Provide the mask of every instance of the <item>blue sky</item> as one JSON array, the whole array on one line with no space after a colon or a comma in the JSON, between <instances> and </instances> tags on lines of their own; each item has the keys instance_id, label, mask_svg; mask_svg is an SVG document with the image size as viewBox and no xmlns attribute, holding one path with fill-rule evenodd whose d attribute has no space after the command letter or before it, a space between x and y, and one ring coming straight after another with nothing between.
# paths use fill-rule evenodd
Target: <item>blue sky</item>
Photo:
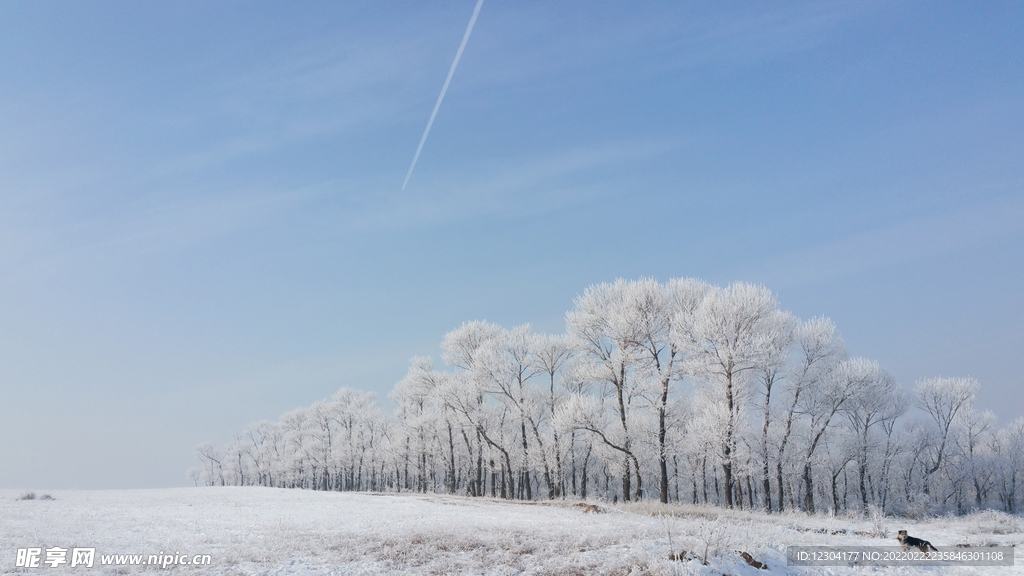
<instances>
[{"instance_id":1,"label":"blue sky","mask_svg":"<svg viewBox=\"0 0 1024 576\"><path fill-rule=\"evenodd\" d=\"M721 285L736 280L764 283L796 315L833 317L853 354L876 359L909 388L919 378L941 375L974 376L983 383L978 405L994 410L1003 424L1024 413L1024 378L1018 362L1024 339L1024 38L1021 2L897 4L877 2L679 3L486 1L407 189L400 186L476 2L1 2L0 23L0 488L115 488L187 485L194 446L208 439L223 444L246 425L327 396L342 385L375 391L384 398L413 355L435 355L443 333L473 318L559 333L574 297L592 283L624 278L696 276Z\"/></svg>"}]
</instances>

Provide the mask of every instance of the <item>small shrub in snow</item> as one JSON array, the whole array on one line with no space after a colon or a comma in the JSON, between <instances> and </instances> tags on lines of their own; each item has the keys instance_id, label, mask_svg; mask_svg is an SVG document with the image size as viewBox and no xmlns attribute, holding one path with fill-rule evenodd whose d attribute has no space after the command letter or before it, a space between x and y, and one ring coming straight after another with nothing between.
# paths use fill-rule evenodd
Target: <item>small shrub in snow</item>
<instances>
[{"instance_id":1,"label":"small shrub in snow","mask_svg":"<svg viewBox=\"0 0 1024 576\"><path fill-rule=\"evenodd\" d=\"M727 522L723 521L721 517L717 517L713 520L702 519L698 524L698 529L697 538L700 542L701 561L707 565L709 555L716 557L731 546L731 538L733 526Z\"/></svg>"},{"instance_id":2,"label":"small shrub in snow","mask_svg":"<svg viewBox=\"0 0 1024 576\"><path fill-rule=\"evenodd\" d=\"M1006 513L995 510L986 510L969 515L969 518L974 522L974 533L1004 534L1008 534L1020 531L1020 527L1015 517Z\"/></svg>"},{"instance_id":3,"label":"small shrub in snow","mask_svg":"<svg viewBox=\"0 0 1024 576\"><path fill-rule=\"evenodd\" d=\"M36 499L36 495L35 493L30 491L22 494L18 497L18 500L32 500Z\"/></svg>"},{"instance_id":4,"label":"small shrub in snow","mask_svg":"<svg viewBox=\"0 0 1024 576\"><path fill-rule=\"evenodd\" d=\"M40 498L40 500L54 500L54 498L49 494L43 494Z\"/></svg>"},{"instance_id":5,"label":"small shrub in snow","mask_svg":"<svg viewBox=\"0 0 1024 576\"><path fill-rule=\"evenodd\" d=\"M872 523L870 535L875 538L888 538L888 531L885 526L885 520L884 511L879 507L869 503L868 510L868 515Z\"/></svg>"}]
</instances>

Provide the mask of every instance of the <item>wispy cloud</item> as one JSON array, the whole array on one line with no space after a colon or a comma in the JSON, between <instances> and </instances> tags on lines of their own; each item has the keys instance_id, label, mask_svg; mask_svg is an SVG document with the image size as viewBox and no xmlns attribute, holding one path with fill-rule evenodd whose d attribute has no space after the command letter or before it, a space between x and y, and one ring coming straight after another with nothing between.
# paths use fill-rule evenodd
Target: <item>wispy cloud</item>
<instances>
[{"instance_id":1,"label":"wispy cloud","mask_svg":"<svg viewBox=\"0 0 1024 576\"><path fill-rule=\"evenodd\" d=\"M682 23L676 33L667 38L661 50L675 55L666 61L680 67L732 64L749 64L769 60L795 52L811 49L833 40L840 24L859 17L870 11L872 3L856 2L832 2L804 5L767 5L754 7L746 6L741 10L730 12L718 12L713 16Z\"/></svg>"},{"instance_id":2,"label":"wispy cloud","mask_svg":"<svg viewBox=\"0 0 1024 576\"><path fill-rule=\"evenodd\" d=\"M245 232L272 221L301 203L310 193L304 189L287 191L237 189L229 191L219 190L206 194L196 194L185 200L174 197L173 193L161 198L151 197L114 211L51 222L35 233L28 227L15 228L11 234L21 242L0 253L0 268L26 276L49 273L67 268L90 267L99 263L128 262L206 245L237 233Z\"/></svg>"},{"instance_id":3,"label":"wispy cloud","mask_svg":"<svg viewBox=\"0 0 1024 576\"><path fill-rule=\"evenodd\" d=\"M1020 223L1024 218L1024 197L1015 195L966 207L961 210L907 220L893 225L861 232L847 237L772 257L748 268L741 276L767 280L774 287L811 285L882 269L918 259L929 258L971 250L985 250L988 245L1010 238L1024 235Z\"/></svg>"},{"instance_id":4,"label":"wispy cloud","mask_svg":"<svg viewBox=\"0 0 1024 576\"><path fill-rule=\"evenodd\" d=\"M620 178L609 177L606 170L638 163L673 150L678 145L674 140L659 139L620 142L574 148L514 158L461 170L447 170L424 177L415 194L396 195L379 180L371 184L336 184L341 188L353 191L361 188L367 192L345 195L356 200L332 215L345 232L404 229L430 227L474 218L519 216L550 211L572 204L588 202L607 194L620 194L629 188Z\"/></svg>"},{"instance_id":5,"label":"wispy cloud","mask_svg":"<svg viewBox=\"0 0 1024 576\"><path fill-rule=\"evenodd\" d=\"M713 66L722 67L744 66L772 60L796 52L812 49L831 42L844 24L874 14L879 3L838 1L805 5L764 4L743 6L734 10L714 10L706 13L685 4L623 7L617 4L592 6L583 25L575 12L570 16L561 12L579 8L546 4L509 7L492 6L474 54L475 68L461 80L467 89L480 89L496 85L520 85L524 82L557 76L570 69L578 71L591 67L605 70L612 66L628 67L631 75L660 74L695 67Z\"/></svg>"},{"instance_id":6,"label":"wispy cloud","mask_svg":"<svg viewBox=\"0 0 1024 576\"><path fill-rule=\"evenodd\" d=\"M192 249L259 228L289 227L303 230L304 235L323 237L429 228L477 219L502 218L538 214L624 192L630 185L608 172L670 152L679 145L672 139L615 142L507 158L461 170L451 169L424 173L416 194L396 194L393 173L329 181L298 187L264 185L260 187L211 184L183 193L176 187L149 193L117 206L116 211L101 210L49 225L34 235L25 227L8 231L21 243L0 254L0 266L44 273L77 263L123 261Z\"/></svg>"}]
</instances>

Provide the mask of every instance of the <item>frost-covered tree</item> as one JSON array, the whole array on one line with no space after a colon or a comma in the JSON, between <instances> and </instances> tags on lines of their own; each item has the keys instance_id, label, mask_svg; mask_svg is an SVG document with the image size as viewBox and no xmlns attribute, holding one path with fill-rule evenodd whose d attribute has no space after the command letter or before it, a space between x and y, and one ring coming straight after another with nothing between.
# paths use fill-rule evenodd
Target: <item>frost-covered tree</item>
<instances>
[{"instance_id":1,"label":"frost-covered tree","mask_svg":"<svg viewBox=\"0 0 1024 576\"><path fill-rule=\"evenodd\" d=\"M404 477L403 488L422 492L427 490L430 475L428 465L428 454L434 442L436 431L436 419L437 411L431 403L431 391L429 379L424 376L430 372L429 360L424 358L414 358L411 366L405 377L397 383L389 396L398 405L397 414L401 423L402 439L400 476ZM415 481L411 480L414 473Z\"/></svg>"},{"instance_id":2,"label":"frost-covered tree","mask_svg":"<svg viewBox=\"0 0 1024 576\"><path fill-rule=\"evenodd\" d=\"M274 482L280 471L280 447L281 437L280 428L277 423L263 420L253 424L245 433L246 440L244 450L251 460L255 471L257 484L263 486L277 486Z\"/></svg>"},{"instance_id":3,"label":"frost-covered tree","mask_svg":"<svg viewBox=\"0 0 1024 576\"><path fill-rule=\"evenodd\" d=\"M824 444L824 456L823 461L831 492L832 512L847 508L846 487L846 482L844 481L843 499L839 498L839 479L841 475L845 478L849 466L857 457L857 437L851 430L837 433Z\"/></svg>"},{"instance_id":4,"label":"frost-covered tree","mask_svg":"<svg viewBox=\"0 0 1024 576\"><path fill-rule=\"evenodd\" d=\"M1018 501L1018 487L1024 474L1024 416L1018 418L1005 428L999 431L992 440L992 450L995 456L996 484L997 492L1006 512L1013 514L1019 512Z\"/></svg>"},{"instance_id":5,"label":"frost-covered tree","mask_svg":"<svg viewBox=\"0 0 1024 576\"><path fill-rule=\"evenodd\" d=\"M226 481L223 471L223 467L224 453L217 450L211 442L206 442L196 447L196 452L198 457L203 464L208 485L225 485Z\"/></svg>"},{"instance_id":6,"label":"frost-covered tree","mask_svg":"<svg viewBox=\"0 0 1024 576\"><path fill-rule=\"evenodd\" d=\"M879 509L884 513L888 510L889 499L894 485L894 466L899 460L904 448L904 442L896 433L896 424L898 420L907 410L910 404L909 394L901 388L897 388L888 399L889 405L879 423L883 438L878 477L877 500Z\"/></svg>"},{"instance_id":7,"label":"frost-covered tree","mask_svg":"<svg viewBox=\"0 0 1024 576\"><path fill-rule=\"evenodd\" d=\"M591 434L586 433L577 437L577 431L583 430L581 423L584 419L578 405L582 399L591 397L593 385L588 376L587 364L571 360L564 370L562 383L566 394L555 410L553 421L554 428L569 436L568 456L569 460L571 493L585 499L588 494L588 472L594 447Z\"/></svg>"},{"instance_id":8,"label":"frost-covered tree","mask_svg":"<svg viewBox=\"0 0 1024 576\"><path fill-rule=\"evenodd\" d=\"M443 361L448 365L465 372L464 378L450 381L448 403L473 430L472 449L475 448L475 461L472 467L470 493L476 495L484 495L485 465L484 455L485 445L501 451L508 468L502 475L504 487L504 474L512 474L509 450L498 442L503 439L500 434L492 433L488 435L487 427L494 419L488 417L484 405L485 388L479 367L481 351L485 344L501 337L502 328L486 321L465 322L460 328L448 332L442 341Z\"/></svg>"},{"instance_id":9,"label":"frost-covered tree","mask_svg":"<svg viewBox=\"0 0 1024 576\"><path fill-rule=\"evenodd\" d=\"M735 283L726 288L714 288L708 291L697 310L691 328L682 332L680 345L687 350L690 372L716 389L727 411L727 416L720 444L726 507L733 507L735 488L733 474L736 463L737 435L743 388L754 371L766 364L771 341L776 337L775 331L782 330L777 303L770 291L763 287L744 283Z\"/></svg>"},{"instance_id":10,"label":"frost-covered tree","mask_svg":"<svg viewBox=\"0 0 1024 576\"><path fill-rule=\"evenodd\" d=\"M640 326L630 302L631 285L622 279L612 284L601 284L589 287L575 302L575 309L567 315L568 334L579 351L580 369L586 379L600 383L611 395L618 425L617 430L596 427L599 422L594 414L587 413L586 426L581 428L598 436L607 447L622 455L622 498L629 500L631 492L631 463L636 478L634 495L638 499L642 497L642 476L640 464L634 448L636 441L631 433L630 422L635 421L633 401L641 391L637 372L643 359L635 344L639 340Z\"/></svg>"},{"instance_id":11,"label":"frost-covered tree","mask_svg":"<svg viewBox=\"0 0 1024 576\"><path fill-rule=\"evenodd\" d=\"M794 336L796 352L784 381L786 385L785 390L789 397L788 406L778 447L778 455L776 459L776 475L778 495L778 508L781 513L785 506L785 485L783 471L787 456L786 450L790 441L803 396L810 394L822 384L838 363L846 357L845 343L839 336L834 323L827 318L817 317L797 325Z\"/></svg>"},{"instance_id":12,"label":"frost-covered tree","mask_svg":"<svg viewBox=\"0 0 1024 576\"><path fill-rule=\"evenodd\" d=\"M528 500L533 498L530 471L532 454L536 453L543 465L545 482L550 496L554 494L554 485L551 475L551 467L544 452L544 442L540 433L540 421L545 415L538 400L538 392L530 381L544 372L535 356L536 340L530 332L530 325L524 325L508 331L501 330L492 338L484 342L480 347L475 369L486 386L485 390L517 415L521 453L520 469L517 475L520 489L516 496ZM533 447L529 439L528 431L532 433Z\"/></svg>"},{"instance_id":13,"label":"frost-covered tree","mask_svg":"<svg viewBox=\"0 0 1024 576\"><path fill-rule=\"evenodd\" d=\"M769 328L762 361L756 371L756 377L763 393L761 438L758 447L761 464L760 468L764 507L768 512L772 512L771 486L770 482L772 450L770 443L770 431L775 407L772 403L772 394L778 382L785 378L796 328L796 319L788 313L779 312Z\"/></svg>"},{"instance_id":14,"label":"frost-covered tree","mask_svg":"<svg viewBox=\"0 0 1024 576\"><path fill-rule=\"evenodd\" d=\"M869 452L873 444L872 432L884 422L898 418L906 408L906 403L892 401L900 394L900 389L893 375L883 369L875 361L864 361L858 368L857 381L844 410L852 435L851 441L854 447L854 460L857 466L858 484L861 500L861 510L866 512L869 504L868 474Z\"/></svg>"},{"instance_id":15,"label":"frost-covered tree","mask_svg":"<svg viewBox=\"0 0 1024 576\"><path fill-rule=\"evenodd\" d=\"M812 467L816 450L826 438L826 434L834 424L836 415L846 408L858 389L864 387L878 373L877 363L861 358L840 361L828 374L819 385L808 389L800 401L800 407L808 422L808 436L803 457L804 509L809 512L815 511Z\"/></svg>"},{"instance_id":16,"label":"frost-covered tree","mask_svg":"<svg viewBox=\"0 0 1024 576\"><path fill-rule=\"evenodd\" d=\"M936 441L929 451L928 464L922 480L922 488L925 494L930 494L932 477L940 468L947 453L947 447L955 430L954 425L958 415L970 409L979 388L978 382L972 378L930 378L919 381L915 389L917 404L930 418L934 427Z\"/></svg>"},{"instance_id":17,"label":"frost-covered tree","mask_svg":"<svg viewBox=\"0 0 1024 576\"><path fill-rule=\"evenodd\" d=\"M684 360L685 348L679 345L694 322L696 314L709 288L705 282L695 279L674 279L663 285L651 279L642 279L628 284L628 303L630 316L635 318L637 329L634 345L648 376L653 379L655 400L658 422L657 427L659 487L660 502L667 503L669 495L669 483L668 468L669 456L667 447L668 425L672 418L669 409L673 383L685 375Z\"/></svg>"},{"instance_id":18,"label":"frost-covered tree","mask_svg":"<svg viewBox=\"0 0 1024 576\"><path fill-rule=\"evenodd\" d=\"M975 506L981 508L991 485L993 478L993 471L990 465L990 454L988 449L991 445L990 438L995 426L996 419L994 414L987 410L979 410L971 407L962 413L960 420L960 433L955 436L957 451L963 461L964 479L970 483L973 490ZM958 500L958 513L964 513L962 501Z\"/></svg>"},{"instance_id":19,"label":"frost-covered tree","mask_svg":"<svg viewBox=\"0 0 1024 576\"><path fill-rule=\"evenodd\" d=\"M558 430L554 423L557 408L560 402L564 400L565 394L565 386L556 384L556 377L571 358L574 351L570 343L565 337L558 335L536 335L534 343L534 352L537 366L548 380L546 393L540 396L545 411L551 423L551 451L555 464L555 492L549 492L549 498L565 495L565 477L563 467L563 451Z\"/></svg>"}]
</instances>

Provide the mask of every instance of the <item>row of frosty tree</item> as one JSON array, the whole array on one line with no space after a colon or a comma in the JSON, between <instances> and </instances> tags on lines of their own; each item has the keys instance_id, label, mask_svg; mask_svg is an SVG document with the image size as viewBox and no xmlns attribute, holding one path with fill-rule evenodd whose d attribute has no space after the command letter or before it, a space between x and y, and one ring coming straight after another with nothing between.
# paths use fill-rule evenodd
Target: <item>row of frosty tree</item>
<instances>
[{"instance_id":1,"label":"row of frosty tree","mask_svg":"<svg viewBox=\"0 0 1024 576\"><path fill-rule=\"evenodd\" d=\"M737 282L723 289L695 279L674 279L664 283L643 279L591 286L575 300L564 335L534 335L527 324L509 330L487 322L469 322L445 335L442 346L446 370L436 370L429 358L417 358L389 396L399 408L388 416L370 394L344 388L331 398L287 413L277 422L259 422L241 434L222 452L209 443L197 448L202 467L190 471L196 483L300 487L309 489L438 492L520 499L572 497L631 500L657 495L662 502L676 501L769 510L869 510L911 514L992 506L1018 510L1017 480L1024 472L1024 417L997 431L993 414L972 407L979 383L970 378L931 378L920 381L909 395L875 361L849 357L833 323L824 317L802 321L782 310L765 287Z\"/></svg>"}]
</instances>

